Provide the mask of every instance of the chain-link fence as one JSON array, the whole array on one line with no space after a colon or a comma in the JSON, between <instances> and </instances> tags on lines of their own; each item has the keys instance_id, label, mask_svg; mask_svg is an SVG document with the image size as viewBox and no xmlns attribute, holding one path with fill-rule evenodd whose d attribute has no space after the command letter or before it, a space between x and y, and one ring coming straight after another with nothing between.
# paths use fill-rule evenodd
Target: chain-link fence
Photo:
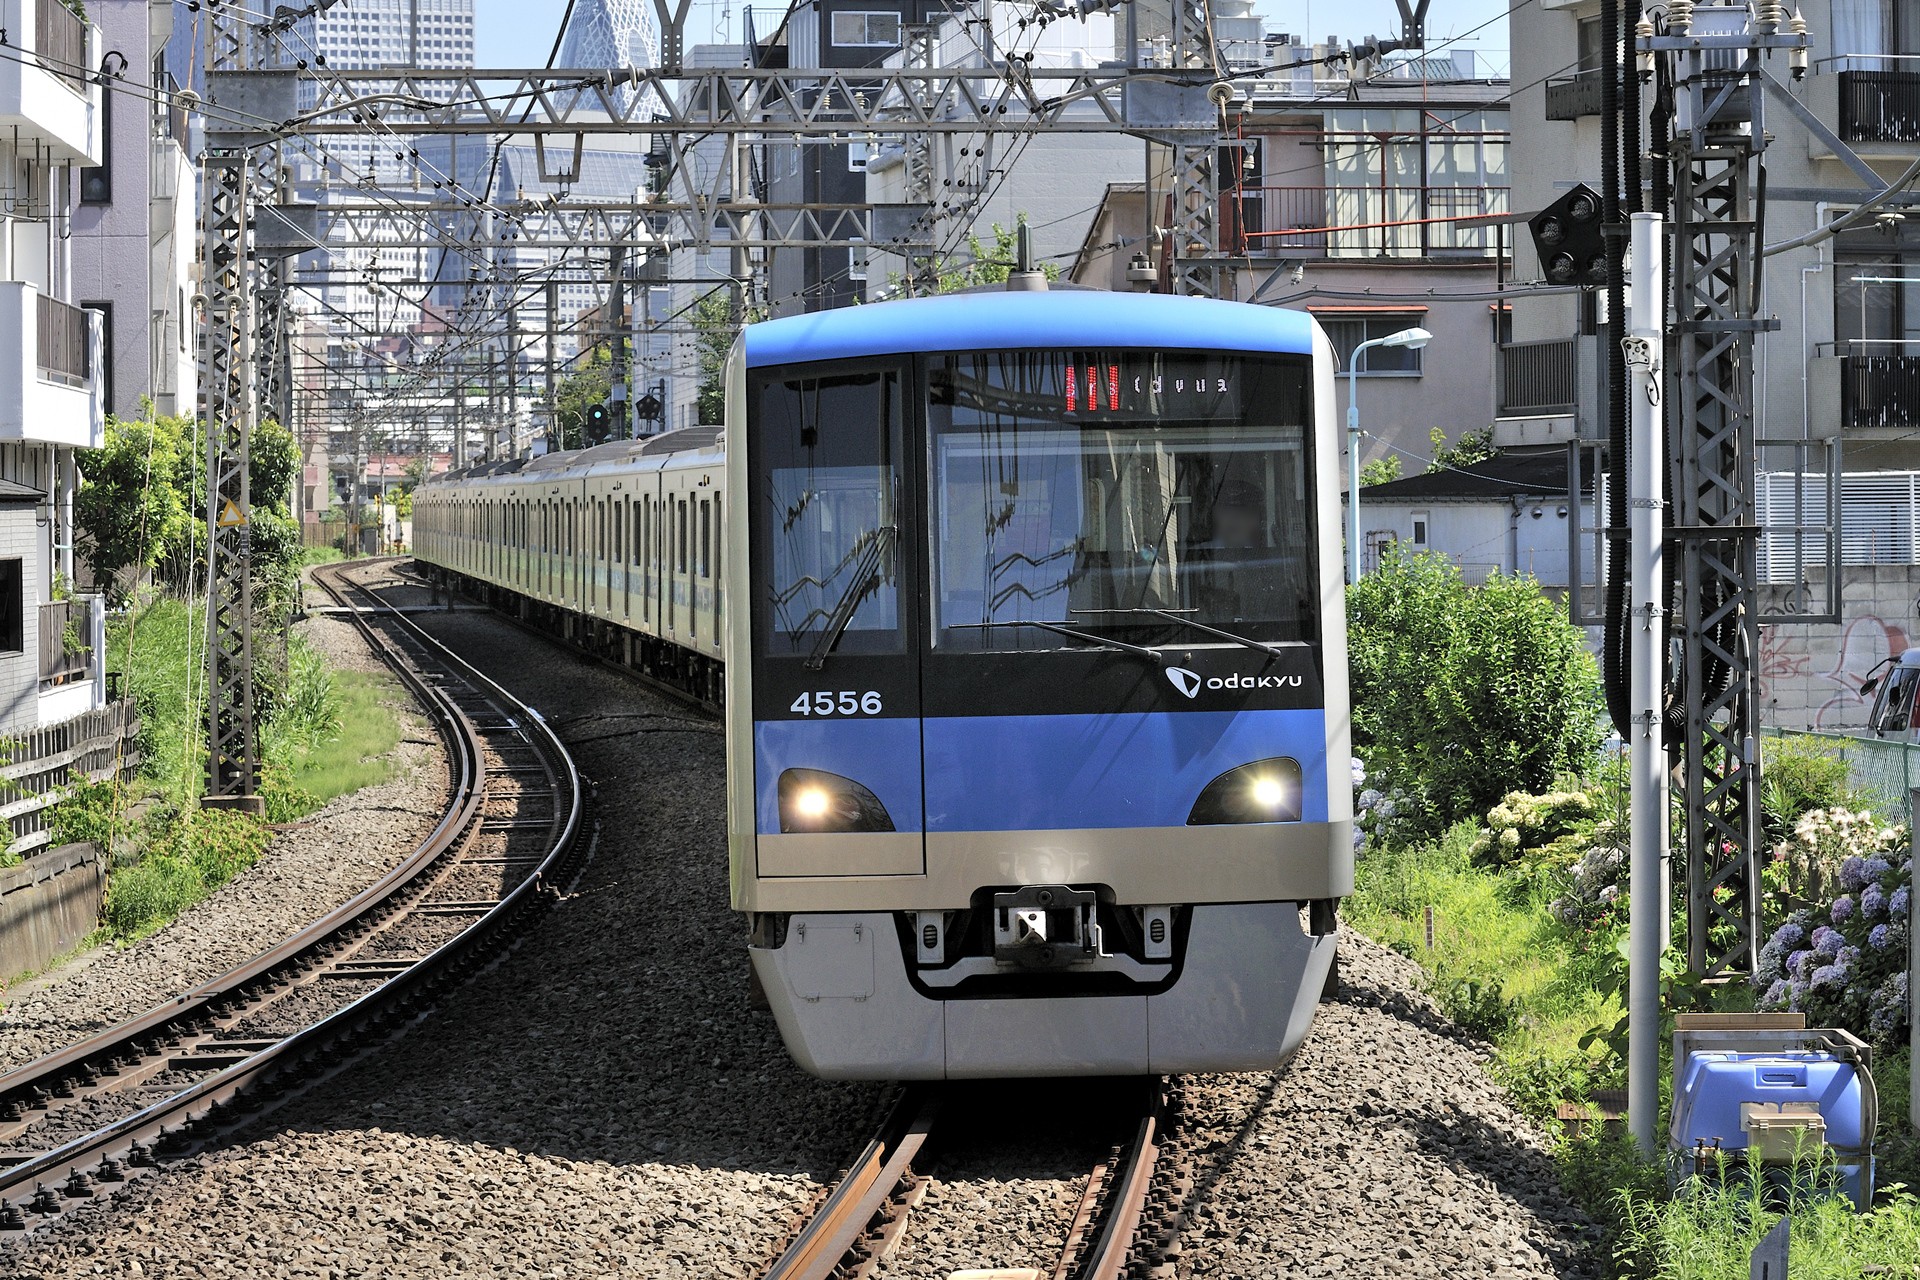
<instances>
[{"instance_id":1,"label":"chain-link fence","mask_svg":"<svg viewBox=\"0 0 1920 1280\"><path fill-rule=\"evenodd\" d=\"M1794 732L1790 734L1768 734L1769 737L1790 737L1818 742L1847 764L1851 786L1871 797L1873 811L1884 820L1910 820L1912 816L1912 789L1920 783L1920 744L1862 736L1817 732Z\"/></svg>"}]
</instances>

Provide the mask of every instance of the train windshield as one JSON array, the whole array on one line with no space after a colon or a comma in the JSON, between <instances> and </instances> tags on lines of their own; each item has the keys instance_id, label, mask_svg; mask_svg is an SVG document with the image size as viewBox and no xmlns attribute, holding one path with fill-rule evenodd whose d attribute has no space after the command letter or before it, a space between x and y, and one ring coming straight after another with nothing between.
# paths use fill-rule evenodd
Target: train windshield
<instances>
[{"instance_id":1,"label":"train windshield","mask_svg":"<svg viewBox=\"0 0 1920 1280\"><path fill-rule=\"evenodd\" d=\"M934 645L950 651L1055 649L1086 643L1057 629L1149 645L1222 643L1202 627L1268 643L1316 641L1318 573L1312 538L1315 521L1304 359L1126 351L1045 353L1026 351L969 354L935 359L929 371L929 463Z\"/></svg>"},{"instance_id":2,"label":"train windshield","mask_svg":"<svg viewBox=\"0 0 1920 1280\"><path fill-rule=\"evenodd\" d=\"M769 381L758 388L754 443L763 491L759 496L768 565L758 579L767 583L767 607L757 623L762 653L822 658L827 654L900 652L902 648L898 563L902 410L899 372L891 369Z\"/></svg>"}]
</instances>

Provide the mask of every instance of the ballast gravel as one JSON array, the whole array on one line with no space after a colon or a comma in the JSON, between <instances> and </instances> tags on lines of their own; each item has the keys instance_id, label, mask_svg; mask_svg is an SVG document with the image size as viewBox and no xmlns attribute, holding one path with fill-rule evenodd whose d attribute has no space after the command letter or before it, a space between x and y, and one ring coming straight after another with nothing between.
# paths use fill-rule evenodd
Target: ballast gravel
<instances>
[{"instance_id":1,"label":"ballast gravel","mask_svg":"<svg viewBox=\"0 0 1920 1280\"><path fill-rule=\"evenodd\" d=\"M393 770L388 780L337 799L299 825L276 835L259 862L186 912L173 925L130 946L102 948L63 969L0 996L0 1072L17 1067L159 1005L275 945L371 885L418 844L444 812L447 791L446 764L440 742L396 686L389 706L401 723L402 738L391 755ZM297 625L331 664L359 670L385 670L352 625L337 618L315 617Z\"/></svg>"},{"instance_id":2,"label":"ballast gravel","mask_svg":"<svg viewBox=\"0 0 1920 1280\"><path fill-rule=\"evenodd\" d=\"M419 619L538 708L563 733L595 786L596 840L585 872L500 964L471 981L416 1030L265 1119L240 1138L70 1214L47 1233L0 1248L0 1276L521 1276L750 1277L763 1273L802 1215L864 1140L888 1099L883 1086L816 1082L788 1061L768 1014L750 1010L743 923L728 910L722 733L715 722L483 614L464 611ZM1356 938L1343 948L1343 988L1294 1062L1275 1074L1189 1080L1184 1127L1197 1176L1178 1274L1203 1277L1588 1276L1578 1248L1586 1225L1563 1204L1541 1144L1486 1077L1483 1050L1460 1039L1418 991L1418 973L1392 954ZM1074 1161L993 1160L989 1149L943 1169L936 1202L886 1272L941 1280L953 1268L988 1265L1048 1267L1086 1175Z\"/></svg>"}]
</instances>

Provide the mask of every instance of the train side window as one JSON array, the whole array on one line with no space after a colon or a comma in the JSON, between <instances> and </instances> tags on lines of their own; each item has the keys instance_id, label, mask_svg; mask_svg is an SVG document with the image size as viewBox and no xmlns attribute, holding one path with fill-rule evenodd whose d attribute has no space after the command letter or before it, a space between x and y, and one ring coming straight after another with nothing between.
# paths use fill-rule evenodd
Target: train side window
<instances>
[{"instance_id":1,"label":"train side window","mask_svg":"<svg viewBox=\"0 0 1920 1280\"><path fill-rule=\"evenodd\" d=\"M688 503L683 499L676 502L677 533L676 572L683 573L688 569Z\"/></svg>"},{"instance_id":2,"label":"train side window","mask_svg":"<svg viewBox=\"0 0 1920 1280\"><path fill-rule=\"evenodd\" d=\"M702 499L699 505L700 509L699 528L699 573L702 578L709 577L711 572L710 548L711 544L711 502Z\"/></svg>"}]
</instances>

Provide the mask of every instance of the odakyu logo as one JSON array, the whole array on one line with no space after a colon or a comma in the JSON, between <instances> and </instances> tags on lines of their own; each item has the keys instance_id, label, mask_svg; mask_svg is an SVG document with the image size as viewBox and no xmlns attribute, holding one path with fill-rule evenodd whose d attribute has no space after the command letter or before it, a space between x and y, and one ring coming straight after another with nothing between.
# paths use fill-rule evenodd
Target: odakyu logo
<instances>
[{"instance_id":1,"label":"odakyu logo","mask_svg":"<svg viewBox=\"0 0 1920 1280\"><path fill-rule=\"evenodd\" d=\"M1191 701L1204 689L1212 691L1297 688L1302 686L1303 678L1298 675L1247 675L1235 674L1224 677L1203 677L1198 673L1179 667L1167 667L1165 674L1175 688Z\"/></svg>"}]
</instances>

